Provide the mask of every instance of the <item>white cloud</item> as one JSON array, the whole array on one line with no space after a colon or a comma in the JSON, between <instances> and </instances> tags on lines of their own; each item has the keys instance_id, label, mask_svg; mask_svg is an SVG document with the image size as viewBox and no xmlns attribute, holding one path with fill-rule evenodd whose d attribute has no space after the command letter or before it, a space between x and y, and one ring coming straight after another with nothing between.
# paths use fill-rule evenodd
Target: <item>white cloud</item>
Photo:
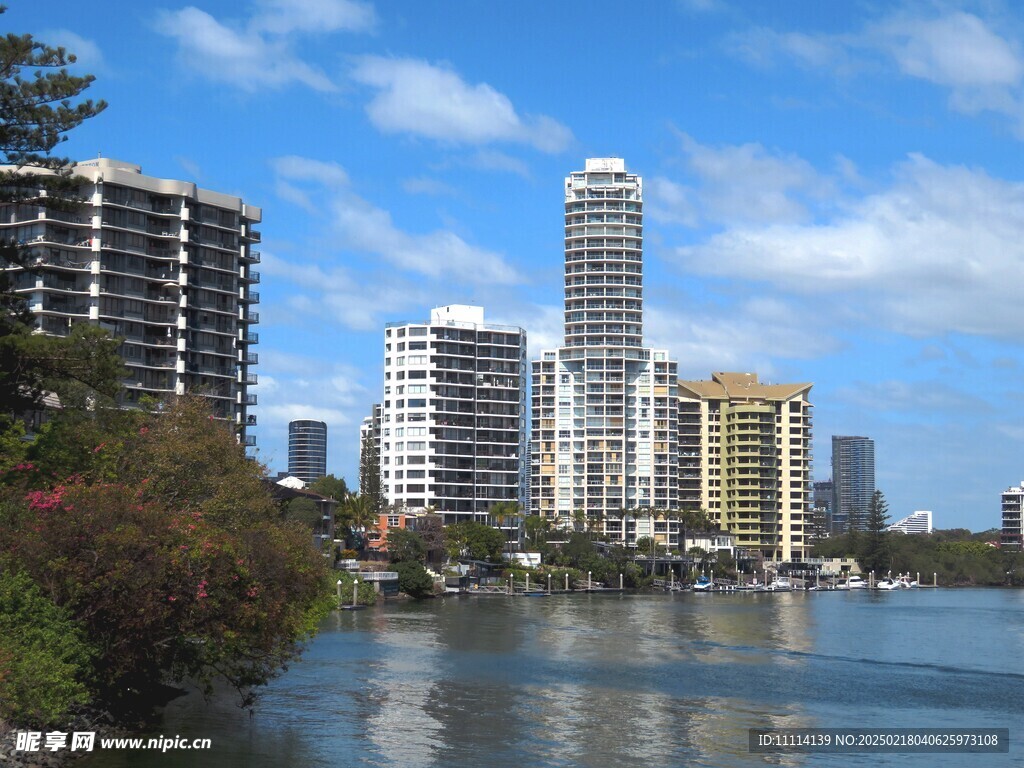
<instances>
[{"instance_id":1,"label":"white cloud","mask_svg":"<svg viewBox=\"0 0 1024 768\"><path fill-rule=\"evenodd\" d=\"M253 19L253 28L275 34L285 34L295 31L317 33L341 31L364 32L370 31L377 25L377 16L372 4L353 0L259 0L260 13Z\"/></svg>"},{"instance_id":2,"label":"white cloud","mask_svg":"<svg viewBox=\"0 0 1024 768\"><path fill-rule=\"evenodd\" d=\"M257 29L234 30L219 22L206 12L191 6L178 11L161 13L158 20L158 31L179 41L179 59L188 67L204 77L229 84L251 93L298 83L318 91L326 92L336 90L335 86L326 75L302 61L292 53L285 40L269 38Z\"/></svg>"},{"instance_id":3,"label":"white cloud","mask_svg":"<svg viewBox=\"0 0 1024 768\"><path fill-rule=\"evenodd\" d=\"M645 200L644 207L645 215L657 222L678 224L688 227L695 227L699 222L694 190L662 177L653 177L645 180Z\"/></svg>"},{"instance_id":4,"label":"white cloud","mask_svg":"<svg viewBox=\"0 0 1024 768\"><path fill-rule=\"evenodd\" d=\"M97 43L67 29L46 30L40 37L53 47L65 47L67 54L76 56L76 62L75 66L93 74L104 71L107 67L103 54Z\"/></svg>"},{"instance_id":5,"label":"white cloud","mask_svg":"<svg viewBox=\"0 0 1024 768\"><path fill-rule=\"evenodd\" d=\"M521 282L522 278L502 255L471 244L454 232L444 228L426 233L409 233L396 226L390 213L361 198L351 190L347 173L340 165L297 156L284 156L271 161L279 194L315 214L329 213L330 238L337 246L376 258L402 270L435 279L445 279L480 285L508 285ZM318 202L315 206L310 199L311 189L317 194Z\"/></svg>"},{"instance_id":6,"label":"white cloud","mask_svg":"<svg viewBox=\"0 0 1024 768\"><path fill-rule=\"evenodd\" d=\"M367 112L373 124L384 133L408 133L447 143L479 145L494 142L524 143L546 152L558 152L566 148L573 138L569 129L549 116L520 116L509 98L486 83L472 85L464 81L455 71L415 59L366 56L359 59L353 73L354 80L378 90L367 106Z\"/></svg>"},{"instance_id":7,"label":"white cloud","mask_svg":"<svg viewBox=\"0 0 1024 768\"><path fill-rule=\"evenodd\" d=\"M946 16L929 19L900 16L882 22L869 30L895 59L902 72L908 75L955 88L1018 85L1024 72L1024 64L1015 45L995 32L978 17L964 12L954 12Z\"/></svg>"},{"instance_id":8,"label":"white cloud","mask_svg":"<svg viewBox=\"0 0 1024 768\"><path fill-rule=\"evenodd\" d=\"M1019 136L1024 137L1024 59L1020 42L1006 35L1003 26L960 10L926 14L919 11L901 11L890 14L854 33L841 35L784 32L763 28L756 28L728 36L725 47L735 55L757 66L768 67L788 58L809 69L847 76L862 71L880 71L894 65L904 76L926 81L949 90L949 108L969 115L989 111L1012 118Z\"/></svg>"},{"instance_id":9,"label":"white cloud","mask_svg":"<svg viewBox=\"0 0 1024 768\"><path fill-rule=\"evenodd\" d=\"M506 309L507 316L497 315L492 319L488 317L488 322L517 327L523 327L527 334L528 359L538 359L542 351L560 347L564 340L564 310L562 306L538 305L524 307L522 303L516 302Z\"/></svg>"},{"instance_id":10,"label":"white cloud","mask_svg":"<svg viewBox=\"0 0 1024 768\"><path fill-rule=\"evenodd\" d=\"M780 57L789 58L806 67L845 71L852 67L847 47L850 41L846 37L826 35L813 35L795 32L782 32L762 27L757 27L729 35L725 42L726 49L734 55L756 66L771 68Z\"/></svg>"},{"instance_id":11,"label":"white cloud","mask_svg":"<svg viewBox=\"0 0 1024 768\"><path fill-rule=\"evenodd\" d=\"M805 308L805 316L878 325L909 335L955 332L1018 339L1024 332L1024 316L1019 309L1018 287L1024 278L1024 184L992 178L980 170L940 165L917 155L897 167L893 186L848 205L845 212L824 223L811 225L781 224L737 226L712 237L703 244L677 249L676 254L683 268L703 274L742 279L815 300Z\"/></svg>"},{"instance_id":12,"label":"white cloud","mask_svg":"<svg viewBox=\"0 0 1024 768\"><path fill-rule=\"evenodd\" d=\"M834 394L837 402L851 405L858 409L888 411L900 413L926 413L930 416L941 414L958 419L962 417L965 409L969 409L976 419L993 412L993 408L987 401L972 394L952 387L942 381L908 381L891 379L883 381L857 382L855 386L841 388Z\"/></svg>"},{"instance_id":13,"label":"white cloud","mask_svg":"<svg viewBox=\"0 0 1024 768\"><path fill-rule=\"evenodd\" d=\"M455 189L450 185L439 180L425 177L416 177L403 180L401 183L403 189L410 194L417 194L437 196L455 195Z\"/></svg>"},{"instance_id":14,"label":"white cloud","mask_svg":"<svg viewBox=\"0 0 1024 768\"><path fill-rule=\"evenodd\" d=\"M764 381L776 374L776 359L811 359L836 351L839 343L816 327L805 322L792 306L780 300L762 298L750 300L726 309L689 304L682 311L655 305L645 307L645 343L655 348L667 348L680 363L680 376L706 379L712 371L757 371Z\"/></svg>"},{"instance_id":15,"label":"white cloud","mask_svg":"<svg viewBox=\"0 0 1024 768\"><path fill-rule=\"evenodd\" d=\"M390 213L355 194L346 170L338 164L297 156L284 156L270 161L279 195L306 208L315 226L313 239L301 258L263 250L262 271L296 287L274 321L289 323L289 318L315 315L354 331L375 331L383 322L415 312L417 317L428 307L457 297L493 286L503 289L523 279L502 255L474 245L454 232L444 228L425 233L410 233L397 226Z\"/></svg>"},{"instance_id":16,"label":"white cloud","mask_svg":"<svg viewBox=\"0 0 1024 768\"><path fill-rule=\"evenodd\" d=\"M652 215L656 220L696 226L700 219L728 223L801 222L811 218L810 207L834 195L833 183L800 157L768 150L759 143L713 146L701 144L685 133L679 132L684 166L697 183L695 187L687 187L675 181L659 177L652 179L651 190L655 203Z\"/></svg>"},{"instance_id":17,"label":"white cloud","mask_svg":"<svg viewBox=\"0 0 1024 768\"><path fill-rule=\"evenodd\" d=\"M340 188L348 186L349 178L344 168L338 164L294 155L289 155L271 159L272 170L281 178L298 181L313 181L329 188Z\"/></svg>"},{"instance_id":18,"label":"white cloud","mask_svg":"<svg viewBox=\"0 0 1024 768\"><path fill-rule=\"evenodd\" d=\"M456 277L461 280L481 284L514 284L522 281L521 275L499 254L472 245L450 230L439 230L424 234L410 234L395 226L390 213L354 195L333 202L334 227L347 248L375 256L400 268L433 278Z\"/></svg>"}]
</instances>

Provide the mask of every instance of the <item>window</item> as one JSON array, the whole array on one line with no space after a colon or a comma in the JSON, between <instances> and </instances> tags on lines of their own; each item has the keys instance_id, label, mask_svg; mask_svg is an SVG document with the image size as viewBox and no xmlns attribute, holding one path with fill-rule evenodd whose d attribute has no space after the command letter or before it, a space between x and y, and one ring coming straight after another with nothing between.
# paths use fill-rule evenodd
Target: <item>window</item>
<instances>
[{"instance_id":1,"label":"window","mask_svg":"<svg viewBox=\"0 0 1024 768\"><path fill-rule=\"evenodd\" d=\"M425 479L425 470L409 470L406 476L410 479Z\"/></svg>"},{"instance_id":2,"label":"window","mask_svg":"<svg viewBox=\"0 0 1024 768\"><path fill-rule=\"evenodd\" d=\"M409 355L408 360L410 365L422 365L427 364L429 357L425 355Z\"/></svg>"},{"instance_id":3,"label":"window","mask_svg":"<svg viewBox=\"0 0 1024 768\"><path fill-rule=\"evenodd\" d=\"M409 441L408 444L408 450L412 451L419 450L425 450L426 446L426 443L421 441Z\"/></svg>"},{"instance_id":4,"label":"window","mask_svg":"<svg viewBox=\"0 0 1024 768\"><path fill-rule=\"evenodd\" d=\"M387 526L391 528L400 527L400 516L396 515L389 515L387 518Z\"/></svg>"},{"instance_id":5,"label":"window","mask_svg":"<svg viewBox=\"0 0 1024 768\"><path fill-rule=\"evenodd\" d=\"M427 336L427 328L423 327L415 327L409 329L409 337Z\"/></svg>"},{"instance_id":6,"label":"window","mask_svg":"<svg viewBox=\"0 0 1024 768\"><path fill-rule=\"evenodd\" d=\"M410 408L421 408L426 407L426 398L416 398L414 399L409 399L408 403Z\"/></svg>"}]
</instances>

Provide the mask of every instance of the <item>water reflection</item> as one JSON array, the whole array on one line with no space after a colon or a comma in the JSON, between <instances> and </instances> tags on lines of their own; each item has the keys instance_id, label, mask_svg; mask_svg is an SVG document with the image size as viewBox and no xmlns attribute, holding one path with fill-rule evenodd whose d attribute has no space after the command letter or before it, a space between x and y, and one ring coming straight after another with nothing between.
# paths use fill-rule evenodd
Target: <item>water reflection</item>
<instances>
[{"instance_id":1,"label":"water reflection","mask_svg":"<svg viewBox=\"0 0 1024 768\"><path fill-rule=\"evenodd\" d=\"M955 593L875 595L573 595L541 598L476 597L387 605L378 609L332 615L301 661L272 686L252 719L223 698L207 706L196 700L174 702L155 734L213 738L215 749L209 753L107 753L84 760L81 766L335 766L603 766L620 764L671 765L958 765L934 756L810 756L749 754L749 728L788 727L986 725L1009 727L1024 709L1024 677L996 651L1007 634L1024 631L1024 610L1013 594L975 590L966 599ZM986 765L1012 765L1011 756L986 756ZM982 660L976 648L994 651Z\"/></svg>"}]
</instances>

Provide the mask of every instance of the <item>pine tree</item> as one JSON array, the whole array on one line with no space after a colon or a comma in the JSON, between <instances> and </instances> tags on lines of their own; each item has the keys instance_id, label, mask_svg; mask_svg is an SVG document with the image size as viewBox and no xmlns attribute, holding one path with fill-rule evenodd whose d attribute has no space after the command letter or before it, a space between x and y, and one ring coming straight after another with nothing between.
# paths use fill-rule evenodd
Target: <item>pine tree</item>
<instances>
[{"instance_id":1,"label":"pine tree","mask_svg":"<svg viewBox=\"0 0 1024 768\"><path fill-rule=\"evenodd\" d=\"M863 536L860 553L860 566L867 572L874 571L876 575L880 575L889 569L891 562L891 554L886 529L888 518L888 506L881 491L875 490L868 508L866 524L866 530Z\"/></svg>"},{"instance_id":2,"label":"pine tree","mask_svg":"<svg viewBox=\"0 0 1024 768\"><path fill-rule=\"evenodd\" d=\"M79 204L68 159L49 154L60 143L66 140L66 133L105 108L106 103L87 100L71 103L94 81L91 75L73 76L65 68L76 61L74 55L33 40L32 36L10 34L0 38L0 165L9 166L0 171L0 203L41 206L51 209L72 209ZM55 380L76 380L91 388L114 390L121 371L113 361L116 344L107 342L93 329L65 339L33 336L33 317L24 300L15 291L7 267L29 268L26 250L14 242L0 241L0 414L19 414L38 405L46 391L53 391ZM93 368L94 357L102 372Z\"/></svg>"}]
</instances>

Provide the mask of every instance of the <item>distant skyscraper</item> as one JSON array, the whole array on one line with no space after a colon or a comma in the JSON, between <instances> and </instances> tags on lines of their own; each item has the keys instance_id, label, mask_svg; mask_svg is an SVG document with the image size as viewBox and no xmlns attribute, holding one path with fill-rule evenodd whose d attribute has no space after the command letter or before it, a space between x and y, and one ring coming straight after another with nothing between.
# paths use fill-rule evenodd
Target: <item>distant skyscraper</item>
<instances>
[{"instance_id":1,"label":"distant skyscraper","mask_svg":"<svg viewBox=\"0 0 1024 768\"><path fill-rule=\"evenodd\" d=\"M382 494L387 503L416 512L432 506L447 524L465 520L493 522L490 511L499 502L519 503L521 474L520 457L525 453L525 383L526 333L521 327L485 324L483 307L452 305L433 309L428 323L388 323L384 333L384 395L380 415L380 467ZM508 518L503 525L509 530L517 529L518 523Z\"/></svg>"},{"instance_id":2,"label":"distant skyscraper","mask_svg":"<svg viewBox=\"0 0 1024 768\"><path fill-rule=\"evenodd\" d=\"M738 548L759 552L768 561L801 561L811 554L811 510L809 502L811 462L812 406L808 399L812 384L761 384L754 373L713 373L710 381L679 381L679 474L681 505L691 509L705 509L721 528L735 535Z\"/></svg>"},{"instance_id":3,"label":"distant skyscraper","mask_svg":"<svg viewBox=\"0 0 1024 768\"><path fill-rule=\"evenodd\" d=\"M1019 486L1007 488L1001 495L1002 524L1001 539L1002 548L1018 550L1024 548L1024 528L1022 528L1022 516L1024 516L1024 481Z\"/></svg>"},{"instance_id":4,"label":"distant skyscraper","mask_svg":"<svg viewBox=\"0 0 1024 768\"><path fill-rule=\"evenodd\" d=\"M289 475L296 477L307 483L312 483L327 474L327 424L321 421L311 420L296 420L289 423Z\"/></svg>"},{"instance_id":5,"label":"distant skyscraper","mask_svg":"<svg viewBox=\"0 0 1024 768\"><path fill-rule=\"evenodd\" d=\"M844 533L851 529L865 530L869 506L875 490L875 473L874 440L860 436L832 436L832 472L833 492L832 515L834 533Z\"/></svg>"},{"instance_id":6,"label":"distant skyscraper","mask_svg":"<svg viewBox=\"0 0 1024 768\"><path fill-rule=\"evenodd\" d=\"M627 544L654 532L651 519L629 512L640 508L677 510L677 366L666 351L643 347L642 179L626 170L622 158L587 158L584 170L571 173L565 182L564 345L544 352L532 365L531 511L564 526L581 516L603 527L607 536Z\"/></svg>"}]
</instances>

